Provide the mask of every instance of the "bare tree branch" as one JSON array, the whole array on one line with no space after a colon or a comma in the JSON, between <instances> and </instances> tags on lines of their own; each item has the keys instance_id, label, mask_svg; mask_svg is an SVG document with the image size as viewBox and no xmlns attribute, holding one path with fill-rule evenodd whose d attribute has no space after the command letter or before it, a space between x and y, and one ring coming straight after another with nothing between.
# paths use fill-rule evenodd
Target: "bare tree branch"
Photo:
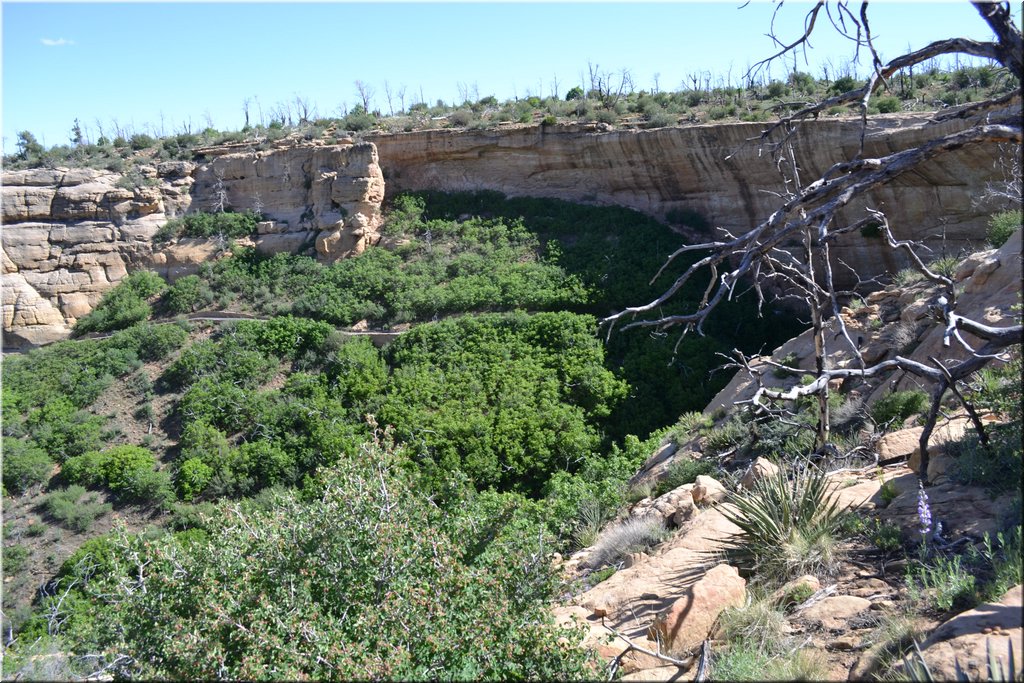
<instances>
[{"instance_id":1,"label":"bare tree branch","mask_svg":"<svg viewBox=\"0 0 1024 683\"><path fill-rule=\"evenodd\" d=\"M872 72L864 86L800 108L767 127L758 138L771 155L781 176L780 206L757 226L737 236L721 229L722 239L677 248L655 275L653 282L679 257L690 252L704 253L652 301L616 312L600 321L609 336L620 322L622 331L640 327L666 328L678 324L701 333L704 322L721 303L734 297L738 284L749 282L762 303L762 284L772 283L782 292L780 296L801 301L810 314L814 342L815 370L792 370L812 377L811 383L782 391L763 386L759 373L741 353L733 366L745 370L758 384L753 397L745 402L777 416L782 413L765 401L790 401L814 395L819 399L816 448L820 453L829 440L828 397L830 381L855 377L863 379L894 371L909 373L932 386L932 400L921 442L921 478L927 481L928 445L946 390L954 392L985 439L982 423L956 385L1003 353L1008 346L1021 344L1022 326L992 327L956 313L956 291L952 279L928 267L919 254L923 246L911 240L897 240L883 212L867 206L863 217L838 225L838 214L856 200L864 200L870 192L950 152L985 145L1000 145L1020 155L1022 132L1020 114L1023 41L1005 3L973 3L996 37L991 43L959 38L941 39L883 64L874 44L866 1L855 15L844 0L836 1L834 11L826 0L819 0L805 17L803 34L788 44L776 38L775 23L781 3L775 9L769 34L780 50L748 70L747 77L789 52L806 49L822 7L835 29L859 47L866 46L872 57ZM954 338L969 356L964 360L929 358L928 363L901 356L867 366L840 313L840 297L851 293L836 290L830 246L838 237L869 226L878 226L886 247L907 259L927 280L943 288L935 312L945 324L943 346L950 347ZM946 54L968 55L996 61L1018 80L1015 92L934 116L934 122L962 119L970 126L956 133L940 134L917 146L875 158L864 158L868 103L872 94L897 72ZM860 150L852 159L837 163L810 184L802 184L792 139L798 124L832 106L855 103L861 114ZM704 293L697 305L681 313L649 317L696 277L707 277ZM841 338L859 367L834 368L827 366L828 344ZM1006 187L1019 187L1020 163L1006 164L1012 177ZM962 335L969 334L984 342L977 350ZM878 282L857 277L858 286ZM769 367L781 367L772 361L761 361Z\"/></svg>"}]
</instances>

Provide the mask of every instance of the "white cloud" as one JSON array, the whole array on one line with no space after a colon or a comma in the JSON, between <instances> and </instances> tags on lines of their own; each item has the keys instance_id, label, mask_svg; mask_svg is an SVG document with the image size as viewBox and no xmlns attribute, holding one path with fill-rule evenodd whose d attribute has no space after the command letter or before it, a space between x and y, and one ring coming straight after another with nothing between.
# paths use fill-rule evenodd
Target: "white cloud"
<instances>
[{"instance_id":1,"label":"white cloud","mask_svg":"<svg viewBox=\"0 0 1024 683\"><path fill-rule=\"evenodd\" d=\"M57 39L45 38L41 38L40 41L44 46L58 46L73 45L75 44L73 40L69 40L62 37Z\"/></svg>"}]
</instances>

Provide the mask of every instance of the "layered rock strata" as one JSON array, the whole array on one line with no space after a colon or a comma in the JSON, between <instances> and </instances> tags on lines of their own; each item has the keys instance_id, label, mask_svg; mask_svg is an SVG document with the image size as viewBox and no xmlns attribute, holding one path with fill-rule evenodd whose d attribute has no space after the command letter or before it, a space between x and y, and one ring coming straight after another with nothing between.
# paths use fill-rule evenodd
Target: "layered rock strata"
<instances>
[{"instance_id":1,"label":"layered rock strata","mask_svg":"<svg viewBox=\"0 0 1024 683\"><path fill-rule=\"evenodd\" d=\"M757 144L765 123L740 123L641 130L602 130L602 125L563 125L465 131L434 130L371 137L379 151L391 193L403 190L497 190L511 196L542 196L580 202L623 205L663 219L680 210L701 213L712 225L743 232L763 221L778 207L784 184L770 154ZM898 238L924 240L940 254L957 254L961 249L982 244L991 207L975 205L988 183L1000 180L993 164L999 153L996 145L980 145L943 155L870 194L869 205L885 211ZM860 146L861 128L857 118L808 121L798 128L793 138L802 181L809 182L838 162L854 158ZM864 157L880 157L965 128L966 122L955 120L935 124L923 115L874 116L868 121ZM858 234L841 237L832 252L866 277L903 268L902 255L868 245ZM847 211L845 217L864 217L859 208ZM836 277L849 276L847 269L837 268Z\"/></svg>"},{"instance_id":2,"label":"layered rock strata","mask_svg":"<svg viewBox=\"0 0 1024 683\"><path fill-rule=\"evenodd\" d=\"M321 259L328 261L358 253L377 240L384 183L375 147L369 143L335 145L293 145L264 151L224 148L205 150L206 162L171 161L140 168L143 180L134 187L120 174L90 169L36 169L3 173L2 206L3 327L5 348L38 345L65 337L76 320L91 311L103 295L131 270L148 267L172 279L195 271L202 262L216 257L225 246L214 240L182 239L167 243L154 242L154 235L168 220L191 210L261 210L269 219L260 224L255 246L266 253L293 252L313 243Z\"/></svg>"}]
</instances>

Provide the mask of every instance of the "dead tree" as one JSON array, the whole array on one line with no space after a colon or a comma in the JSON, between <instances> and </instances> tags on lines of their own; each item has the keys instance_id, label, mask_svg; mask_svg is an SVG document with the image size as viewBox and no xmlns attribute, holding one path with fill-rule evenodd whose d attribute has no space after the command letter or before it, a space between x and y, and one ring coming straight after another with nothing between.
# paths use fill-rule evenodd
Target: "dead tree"
<instances>
[{"instance_id":1,"label":"dead tree","mask_svg":"<svg viewBox=\"0 0 1024 683\"><path fill-rule=\"evenodd\" d=\"M375 93L375 89L369 84L361 80L357 80L354 82L364 111L368 113L370 109L371 102Z\"/></svg>"},{"instance_id":2,"label":"dead tree","mask_svg":"<svg viewBox=\"0 0 1024 683\"><path fill-rule=\"evenodd\" d=\"M828 381L848 377L869 378L896 368L912 374L933 385L931 404L921 439L921 479L927 484L928 444L944 395L950 390L961 399L957 386L1009 347L1022 343L1022 325L994 328L956 314L956 292L950 279L930 270L918 255L920 244L896 240L883 213L867 207L862 218L843 224L839 211L901 175L911 173L930 160L962 148L983 145L1010 146L1019 158L1022 139L1020 115L1023 40L1006 3L972 3L996 36L990 43L958 38L940 40L883 64L873 45L866 1L855 14L845 0L830 3L821 0L807 14L802 36L786 43L775 37L774 18L771 34L780 49L748 71L747 79L775 61L804 48L823 15L860 50L869 52L873 71L864 86L799 109L766 127L759 138L762 149L769 151L783 175L782 205L753 229L736 236L727 233L718 241L683 246L670 256L658 274L685 252L706 252L653 301L609 315L600 322L609 335L619 322L622 328L683 326L683 332L702 332L702 326L718 305L732 297L739 286L749 283L763 304L765 284L780 285L809 309L813 329L816 363L811 383L784 392L760 387L749 403L759 412L775 410L764 399L792 400L806 396L818 396L817 452L828 446ZM840 317L840 293L834 285L830 246L840 236L869 226L880 227L888 248L903 252L927 279L944 287L938 314L945 324L945 345L957 340L970 351L965 361L930 358L931 366L901 356L868 367ZM997 61L1017 80L1015 92L934 116L935 120L962 119L970 125L959 132L934 137L920 145L877 158L864 158L867 102L872 94L895 74L940 56L965 54ZM862 122L859 151L852 159L835 164L820 177L804 184L791 140L799 124L836 105L859 105ZM707 277L704 295L691 312L650 318L692 278ZM827 364L828 345L834 339L847 346L860 367L831 369ZM959 333L967 332L984 342L982 348L971 348ZM750 368L748 358L737 352L736 366ZM982 423L975 418L975 424L984 439ZM826 335L826 326L839 328Z\"/></svg>"}]
</instances>

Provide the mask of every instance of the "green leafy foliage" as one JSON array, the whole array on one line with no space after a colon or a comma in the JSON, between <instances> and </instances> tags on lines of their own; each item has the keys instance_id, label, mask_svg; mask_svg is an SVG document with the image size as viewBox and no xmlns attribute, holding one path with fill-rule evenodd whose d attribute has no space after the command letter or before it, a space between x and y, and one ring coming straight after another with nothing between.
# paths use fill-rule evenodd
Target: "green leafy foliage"
<instances>
[{"instance_id":1,"label":"green leafy foliage","mask_svg":"<svg viewBox=\"0 0 1024 683\"><path fill-rule=\"evenodd\" d=\"M104 420L83 410L77 410L71 402L62 396L57 396L40 407L29 411L25 421L31 439L53 458L59 462L98 447L100 443Z\"/></svg>"},{"instance_id":2,"label":"green leafy foliage","mask_svg":"<svg viewBox=\"0 0 1024 683\"><path fill-rule=\"evenodd\" d=\"M667 437L674 442L678 446L682 446L695 437L702 433L713 424L712 419L700 412L692 411L683 414L672 428L668 432Z\"/></svg>"},{"instance_id":3,"label":"green leafy foliage","mask_svg":"<svg viewBox=\"0 0 1024 683\"><path fill-rule=\"evenodd\" d=\"M8 492L20 493L34 486L40 485L49 480L54 463L45 450L37 446L31 441L3 436L3 485Z\"/></svg>"},{"instance_id":4,"label":"green leafy foliage","mask_svg":"<svg viewBox=\"0 0 1024 683\"><path fill-rule=\"evenodd\" d=\"M168 287L162 298L162 304L165 309L172 314L188 314L212 304L215 298L212 289L198 276L193 274L181 278Z\"/></svg>"},{"instance_id":5,"label":"green leafy foliage","mask_svg":"<svg viewBox=\"0 0 1024 683\"><path fill-rule=\"evenodd\" d=\"M614 404L625 396L626 385L602 367L602 349L594 334L594 319L567 313L547 313L528 316L523 314L476 316L416 327L387 348L389 364L394 368L389 390L377 418L395 426L398 438L413 447L428 479L440 484L447 472L460 469L478 485L538 493L552 470L572 468L600 445L601 437L595 421L609 415Z\"/></svg>"},{"instance_id":6,"label":"green leafy foliage","mask_svg":"<svg viewBox=\"0 0 1024 683\"><path fill-rule=\"evenodd\" d=\"M3 568L6 576L12 576L18 574L20 570L24 567L28 559L30 553L28 548L22 545L16 544L3 546Z\"/></svg>"},{"instance_id":7,"label":"green leafy foliage","mask_svg":"<svg viewBox=\"0 0 1024 683\"><path fill-rule=\"evenodd\" d=\"M1002 246L1016 230L1020 229L1022 225L1022 210L1014 210L999 213L992 216L989 223L989 227L987 238L990 245L994 248L998 248Z\"/></svg>"},{"instance_id":8,"label":"green leafy foliage","mask_svg":"<svg viewBox=\"0 0 1024 683\"><path fill-rule=\"evenodd\" d=\"M248 210L243 212L232 212L228 211L214 213L198 212L168 221L154 237L159 242L181 237L206 238L221 237L228 239L246 236L256 232L256 225L263 219L260 214Z\"/></svg>"},{"instance_id":9,"label":"green leafy foliage","mask_svg":"<svg viewBox=\"0 0 1024 683\"><path fill-rule=\"evenodd\" d=\"M124 277L116 287L105 294L96 308L75 323L74 334L79 335L92 332L101 332L122 329L148 319L153 312L147 300L164 290L165 283L157 274L147 271L137 271Z\"/></svg>"},{"instance_id":10,"label":"green leafy foliage","mask_svg":"<svg viewBox=\"0 0 1024 683\"><path fill-rule=\"evenodd\" d=\"M909 570L906 579L907 587L912 600L938 612L962 611L973 607L979 603L976 584L976 578L958 555L950 557L939 556L930 562Z\"/></svg>"},{"instance_id":11,"label":"green leafy foliage","mask_svg":"<svg viewBox=\"0 0 1024 683\"><path fill-rule=\"evenodd\" d=\"M267 510L250 505L222 510L222 519L213 523L206 541L199 537L184 543L170 536L148 543L120 534L111 579L89 581L90 596L117 609L101 612L97 629L104 646L134 655L133 677L280 679L314 677L415 679L430 678L581 678L586 657L576 646L581 635L557 628L542 597L550 596L549 558L526 555L524 545L536 550L535 539L517 543L518 527L505 533L493 527L501 515L485 514L475 521L498 534L483 554L469 554L462 538L452 538L440 513L412 484L387 449L369 445L356 457L322 474L319 497L306 502L291 494L278 494ZM149 563L139 586L115 580L129 571L135 552ZM296 581L281 581L282 575L295 575ZM469 515L481 515L477 505Z\"/></svg>"},{"instance_id":12,"label":"green leafy foliage","mask_svg":"<svg viewBox=\"0 0 1024 683\"><path fill-rule=\"evenodd\" d=\"M145 448L129 445L120 445L104 451L93 451L66 460L61 473L70 483L81 484L92 487L107 487L121 498L142 502L165 502L170 496L170 480L167 473L154 471L156 464L155 456Z\"/></svg>"},{"instance_id":13,"label":"green leafy foliage","mask_svg":"<svg viewBox=\"0 0 1024 683\"><path fill-rule=\"evenodd\" d=\"M378 248L328 266L307 257L279 254L269 258L247 250L205 267L199 276L216 300L270 314L288 313L346 326L364 320L376 326L431 320L460 313L514 310L550 311L561 309L601 316L660 293L661 284L647 281L677 246L678 236L656 221L624 208L582 206L550 199L507 198L496 192L470 193L420 193L396 197L381 231L407 243L393 251ZM699 409L726 382L726 374L711 374L721 362L715 353L763 339L769 345L783 341L794 328L787 319L763 320L754 315L752 298L744 297L722 309L706 327L709 336L691 335L676 346L677 340L630 333L613 335L608 346L608 367L618 369L633 388L634 400L622 403L606 427L617 440L632 432L644 436L685 411ZM679 306L692 305L703 293L697 285L684 291ZM684 258L665 272L665 280L680 274ZM627 244L621 237L626 229L632 237Z\"/></svg>"},{"instance_id":14,"label":"green leafy foliage","mask_svg":"<svg viewBox=\"0 0 1024 683\"><path fill-rule=\"evenodd\" d=\"M901 425L907 418L922 411L928 403L928 395L918 390L908 390L890 393L875 402L871 409L872 418L876 424L884 426Z\"/></svg>"},{"instance_id":15,"label":"green leafy foliage","mask_svg":"<svg viewBox=\"0 0 1024 683\"><path fill-rule=\"evenodd\" d=\"M695 482L697 476L714 474L717 469L716 464L710 460L681 457L677 457L669 467L664 477L658 483L653 495L655 498L683 485Z\"/></svg>"}]
</instances>

